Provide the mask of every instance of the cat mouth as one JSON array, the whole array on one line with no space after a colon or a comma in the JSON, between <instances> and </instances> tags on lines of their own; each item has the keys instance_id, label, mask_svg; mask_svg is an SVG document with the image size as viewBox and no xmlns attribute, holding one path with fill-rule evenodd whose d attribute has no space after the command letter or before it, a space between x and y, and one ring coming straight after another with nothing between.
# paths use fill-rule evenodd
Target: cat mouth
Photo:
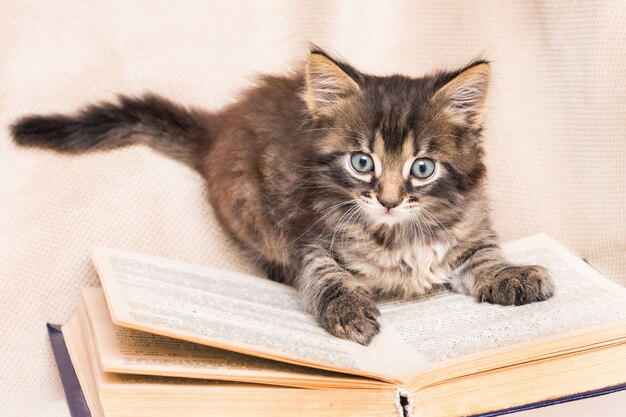
<instances>
[{"instance_id":1,"label":"cat mouth","mask_svg":"<svg viewBox=\"0 0 626 417\"><path fill-rule=\"evenodd\" d=\"M407 214L403 211L396 208L390 208L378 207L373 210L374 211L373 216L377 222L389 225L396 224L401 222L407 218Z\"/></svg>"},{"instance_id":2,"label":"cat mouth","mask_svg":"<svg viewBox=\"0 0 626 417\"><path fill-rule=\"evenodd\" d=\"M405 221L410 217L410 213L402 206L388 208L378 204L372 204L372 202L367 201L363 201L366 207L365 210L373 223L380 224L393 225Z\"/></svg>"}]
</instances>

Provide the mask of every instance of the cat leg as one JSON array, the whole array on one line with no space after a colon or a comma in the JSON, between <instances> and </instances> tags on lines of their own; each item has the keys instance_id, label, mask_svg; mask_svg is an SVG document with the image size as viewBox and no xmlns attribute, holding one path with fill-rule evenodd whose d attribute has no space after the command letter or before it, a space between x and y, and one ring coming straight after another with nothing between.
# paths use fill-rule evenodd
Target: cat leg
<instances>
[{"instance_id":1,"label":"cat leg","mask_svg":"<svg viewBox=\"0 0 626 417\"><path fill-rule=\"evenodd\" d=\"M298 286L302 294L306 308L315 315L320 325L330 333L340 338L351 340L366 346L379 331L379 325L376 318L380 314L369 291L357 278L343 268L331 257L324 250L311 250L304 257L301 270L298 279Z\"/></svg>"},{"instance_id":2,"label":"cat leg","mask_svg":"<svg viewBox=\"0 0 626 417\"><path fill-rule=\"evenodd\" d=\"M537 265L513 265L504 259L497 244L488 241L484 241L473 244L456 259L456 266L451 283L453 290L474 296L478 302L487 302L504 305L519 305L546 300L554 294L554 285L547 269Z\"/></svg>"}]
</instances>

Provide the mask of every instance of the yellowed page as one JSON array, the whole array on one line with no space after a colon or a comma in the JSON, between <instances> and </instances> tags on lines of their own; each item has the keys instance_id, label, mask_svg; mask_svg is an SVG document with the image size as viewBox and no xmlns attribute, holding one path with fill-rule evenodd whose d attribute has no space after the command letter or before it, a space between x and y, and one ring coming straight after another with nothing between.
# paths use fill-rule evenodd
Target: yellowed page
<instances>
[{"instance_id":1,"label":"yellowed page","mask_svg":"<svg viewBox=\"0 0 626 417\"><path fill-rule=\"evenodd\" d=\"M117 401L127 395L131 401L136 398L139 405L134 412L129 412L127 407L125 415L154 415L154 409L165 412L168 416L178 405L175 398L177 392L190 392L194 390L199 390L198 397L206 399L207 395L217 389L228 391L234 389L261 389L261 393L267 389L278 388L267 385L262 385L191 378L180 378L161 376L123 374L104 372L99 365L98 354L87 329L88 319L85 307L81 302L78 307L76 313L67 324L62 327L64 340L84 396L92 416L97 417L105 417L102 400L111 397ZM289 392L296 392L301 390L294 388L282 387ZM160 404L154 404L157 398L164 401ZM140 395L149 391L148 395ZM189 398L179 398L183 400L189 400Z\"/></svg>"},{"instance_id":2,"label":"yellowed page","mask_svg":"<svg viewBox=\"0 0 626 417\"><path fill-rule=\"evenodd\" d=\"M103 372L98 363L98 355L94 345L89 343L90 338L85 335L87 313L82 303L73 319L62 329L70 355L91 413L94 417L117 416L141 416L160 417L183 416L219 416L223 415L287 417L302 414L328 417L357 416L363 417L388 416L400 416L397 387L386 384L387 389L334 389L314 390L226 381L160 376L125 374Z\"/></svg>"},{"instance_id":3,"label":"yellowed page","mask_svg":"<svg viewBox=\"0 0 626 417\"><path fill-rule=\"evenodd\" d=\"M552 358L547 361L534 361L520 366L508 368L504 371L489 372L472 377L460 378L420 389L415 396L415 407L410 415L414 417L424 416L433 417L453 417L479 414L555 399L623 384L626 376L626 344L621 344L609 350L593 350L578 354ZM604 413L575 413L572 415L589 417L624 416L607 407ZM573 414L555 413L549 415L568 417ZM519 415L515 412L511 417Z\"/></svg>"},{"instance_id":4,"label":"yellowed page","mask_svg":"<svg viewBox=\"0 0 626 417\"><path fill-rule=\"evenodd\" d=\"M102 288L84 288L82 292L82 299L88 315L89 322L83 325L91 327L99 361L103 371L108 372L198 378L205 379L230 380L291 386L306 388L389 388L389 384L380 381L283 363L157 335L114 325L111 319Z\"/></svg>"},{"instance_id":5,"label":"yellowed page","mask_svg":"<svg viewBox=\"0 0 626 417\"><path fill-rule=\"evenodd\" d=\"M262 278L211 268L206 268L164 259L114 250L99 248L94 251L94 263L101 279L113 321L117 325L260 357L358 375L369 376L392 382L399 382L381 360L364 346L334 337L318 326L313 317L302 310L299 297L293 288Z\"/></svg>"},{"instance_id":6,"label":"yellowed page","mask_svg":"<svg viewBox=\"0 0 626 417\"><path fill-rule=\"evenodd\" d=\"M538 235L504 245L503 249L508 259L515 263L532 263L544 265L549 268L555 281L556 295L547 301L521 306L502 306L485 303L476 303L471 297L442 290L409 302L392 302L381 306L381 322L386 335L384 342L378 345L374 343L383 359L391 366L394 357L399 357L398 352L405 352L404 358L411 358L406 363L413 375L432 369L440 368L454 362L465 362L488 355L492 357L497 352L521 348L547 340L566 338L601 327L614 329L607 333L614 339L616 332L626 338L626 289L607 280L586 263L569 252L554 240L545 235ZM547 355L546 349L532 350L528 354ZM403 360L397 360L396 365L400 366ZM557 349L565 349L562 342Z\"/></svg>"}]
</instances>

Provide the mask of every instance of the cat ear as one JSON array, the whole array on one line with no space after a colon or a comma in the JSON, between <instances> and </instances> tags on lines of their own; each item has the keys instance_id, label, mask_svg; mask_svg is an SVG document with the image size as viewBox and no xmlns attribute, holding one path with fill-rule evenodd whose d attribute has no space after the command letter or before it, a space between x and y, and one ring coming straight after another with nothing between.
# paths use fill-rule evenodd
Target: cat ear
<instances>
[{"instance_id":1,"label":"cat ear","mask_svg":"<svg viewBox=\"0 0 626 417\"><path fill-rule=\"evenodd\" d=\"M477 61L457 72L455 76L436 92L433 97L436 102L440 103L447 112L452 121L474 127L480 127L483 120L483 110L489 84L490 76L490 70L489 63L485 61Z\"/></svg>"},{"instance_id":2,"label":"cat ear","mask_svg":"<svg viewBox=\"0 0 626 417\"><path fill-rule=\"evenodd\" d=\"M303 96L309 109L314 115L323 116L331 115L336 108L341 104L344 99L359 92L360 88L355 79L357 75L356 71L347 65L336 62L325 53L318 50L313 50L310 54L305 67L305 75L306 89ZM353 77L347 73L352 73Z\"/></svg>"}]
</instances>

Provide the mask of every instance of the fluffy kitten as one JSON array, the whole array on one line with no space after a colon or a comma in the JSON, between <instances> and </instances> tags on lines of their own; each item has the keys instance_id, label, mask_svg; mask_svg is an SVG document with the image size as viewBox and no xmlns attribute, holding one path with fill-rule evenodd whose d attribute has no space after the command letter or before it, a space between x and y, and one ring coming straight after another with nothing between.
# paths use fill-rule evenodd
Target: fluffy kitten
<instances>
[{"instance_id":1,"label":"fluffy kitten","mask_svg":"<svg viewBox=\"0 0 626 417\"><path fill-rule=\"evenodd\" d=\"M26 116L11 127L14 138L19 145L38 146L71 153L144 143L197 169L206 179L209 199L225 229L261 264L271 278L297 286L306 306L327 332L366 345L379 330L375 300L391 297L404 297L423 292L436 284L448 284L453 290L474 296L476 300L506 305L517 305L548 299L554 292L548 272L540 266L514 266L503 259L489 220L481 139L482 111L490 74L488 62L479 60L456 72L438 72L418 79L398 75L379 77L361 72L317 49L311 51L304 70L288 77L264 76L234 104L216 113L188 109L156 96L120 97L118 102L92 105L74 115Z\"/></svg>"}]
</instances>

